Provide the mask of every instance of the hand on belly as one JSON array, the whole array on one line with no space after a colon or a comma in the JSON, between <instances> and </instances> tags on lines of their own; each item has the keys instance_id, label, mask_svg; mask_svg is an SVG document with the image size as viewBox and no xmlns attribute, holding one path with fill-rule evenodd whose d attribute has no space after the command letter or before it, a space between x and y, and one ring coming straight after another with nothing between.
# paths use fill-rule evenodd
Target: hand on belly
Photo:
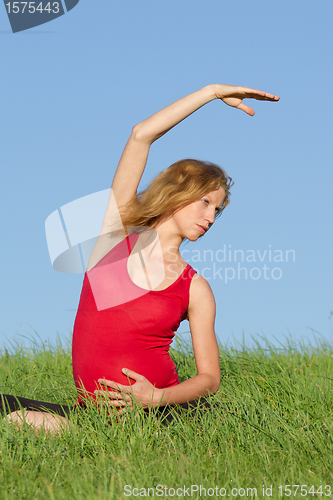
<instances>
[{"instance_id":1,"label":"hand on belly","mask_svg":"<svg viewBox=\"0 0 333 500\"><path fill-rule=\"evenodd\" d=\"M118 408L124 408L128 407L132 408L136 404L144 408L157 407L163 396L163 389L159 389L149 382L144 376L123 367L122 372L128 379L129 385L124 385L104 379L99 379L98 382L100 385L112 389L110 390L95 390L94 393L97 396L103 396L104 398L103 402L107 402L111 406ZM136 381L132 384L129 379Z\"/></svg>"}]
</instances>

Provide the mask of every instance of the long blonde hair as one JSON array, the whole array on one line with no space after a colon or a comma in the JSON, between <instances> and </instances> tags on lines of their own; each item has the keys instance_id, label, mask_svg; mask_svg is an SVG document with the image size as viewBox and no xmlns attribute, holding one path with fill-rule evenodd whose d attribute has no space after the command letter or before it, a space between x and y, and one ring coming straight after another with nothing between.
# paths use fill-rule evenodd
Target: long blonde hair
<instances>
[{"instance_id":1,"label":"long blonde hair","mask_svg":"<svg viewBox=\"0 0 333 500\"><path fill-rule=\"evenodd\" d=\"M223 169L213 163L192 159L183 159L171 165L154 178L146 190L135 194L128 204L120 211L122 222L124 226L148 226L154 228L163 216L171 216L179 209L199 199L206 194L221 187L225 190L226 194L219 216L229 203L229 189L234 184L232 180Z\"/></svg>"}]
</instances>

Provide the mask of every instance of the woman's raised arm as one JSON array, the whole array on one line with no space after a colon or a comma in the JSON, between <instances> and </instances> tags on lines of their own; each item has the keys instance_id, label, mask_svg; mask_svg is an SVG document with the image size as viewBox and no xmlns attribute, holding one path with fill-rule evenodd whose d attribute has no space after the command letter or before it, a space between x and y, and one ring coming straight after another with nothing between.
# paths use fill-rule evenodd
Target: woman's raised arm
<instances>
[{"instance_id":1,"label":"woman's raised arm","mask_svg":"<svg viewBox=\"0 0 333 500\"><path fill-rule=\"evenodd\" d=\"M250 98L262 100L275 101L279 100L279 97L263 92L245 87L226 85L214 84L205 87L175 102L133 127L132 133L126 145L115 173L112 184L112 188L118 208L122 207L130 201L137 191L138 186L146 165L149 149L152 143L162 136L172 128L201 107L214 99L220 99L229 105L235 107L244 111L250 115L254 115L254 111L250 108L242 103L243 98ZM107 225L108 212L106 212L105 222Z\"/></svg>"}]
</instances>

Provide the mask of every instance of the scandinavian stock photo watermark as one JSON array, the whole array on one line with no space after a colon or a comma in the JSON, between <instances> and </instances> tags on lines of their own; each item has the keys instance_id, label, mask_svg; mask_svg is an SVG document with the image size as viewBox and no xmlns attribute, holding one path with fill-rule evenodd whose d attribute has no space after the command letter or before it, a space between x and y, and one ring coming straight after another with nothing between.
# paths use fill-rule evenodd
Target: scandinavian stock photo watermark
<instances>
[{"instance_id":1,"label":"scandinavian stock photo watermark","mask_svg":"<svg viewBox=\"0 0 333 500\"><path fill-rule=\"evenodd\" d=\"M225 284L234 280L252 280L256 281L260 279L267 280L280 280L283 276L283 270L281 265L295 263L296 259L296 252L292 249L274 249L270 243L266 249L234 249L231 244L223 244L221 248L200 250L196 249L184 249L180 252L183 258L192 265L200 275L201 275L208 281L215 280L219 280Z\"/></svg>"},{"instance_id":2,"label":"scandinavian stock photo watermark","mask_svg":"<svg viewBox=\"0 0 333 500\"><path fill-rule=\"evenodd\" d=\"M78 199L63 206L49 215L45 222L46 238L52 266L57 271L67 273L82 273L87 274L98 311L122 304L142 296L152 290L158 290L165 278L167 269L169 280L188 277L187 273L180 274L178 247L170 247L164 255L156 229L149 227L124 227L112 189L108 189ZM294 249L275 249L270 243L265 249L238 249L226 243L219 248L201 250L193 248L180 247L180 255L198 274L203 276L208 282L216 280L226 285L235 280L256 281L260 280L271 281L282 280L284 268L295 262L296 254Z\"/></svg>"}]
</instances>

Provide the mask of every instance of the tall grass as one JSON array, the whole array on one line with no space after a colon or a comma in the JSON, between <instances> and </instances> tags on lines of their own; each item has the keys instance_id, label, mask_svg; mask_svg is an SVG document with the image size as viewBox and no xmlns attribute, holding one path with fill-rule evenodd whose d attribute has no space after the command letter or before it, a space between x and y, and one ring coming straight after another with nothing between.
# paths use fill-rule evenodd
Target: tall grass
<instances>
[{"instance_id":1,"label":"tall grass","mask_svg":"<svg viewBox=\"0 0 333 500\"><path fill-rule=\"evenodd\" d=\"M326 485L331 485L333 494L333 448L332 435L333 429L332 408L333 352L331 346L322 341L313 347L287 341L285 348L278 349L267 342L262 348L262 340L249 349L244 346L220 348L222 380L219 392L211 399L220 405L211 411L202 411L200 418L183 413L170 424L161 424L152 411L148 416L138 409L120 418L118 422L92 408L78 421L71 421L70 430L57 437L41 431L37 434L27 427L19 431L4 421L0 424L0 499L126 499L136 486L134 493L164 498L179 497L179 493L192 498L205 498L205 490L196 490L196 485L206 489L206 497L220 498L224 494L233 498L249 497L263 498L263 489L274 498L283 498L285 485L306 485L307 497L325 497L329 491ZM0 352L0 392L65 404L73 404L77 398L72 376L70 345L59 342L51 347L41 343L31 344L28 349L15 345ZM195 363L191 347L178 336L172 353L181 381L196 374ZM295 496L301 498L300 486ZM291 488L293 497L297 486Z\"/></svg>"}]
</instances>

